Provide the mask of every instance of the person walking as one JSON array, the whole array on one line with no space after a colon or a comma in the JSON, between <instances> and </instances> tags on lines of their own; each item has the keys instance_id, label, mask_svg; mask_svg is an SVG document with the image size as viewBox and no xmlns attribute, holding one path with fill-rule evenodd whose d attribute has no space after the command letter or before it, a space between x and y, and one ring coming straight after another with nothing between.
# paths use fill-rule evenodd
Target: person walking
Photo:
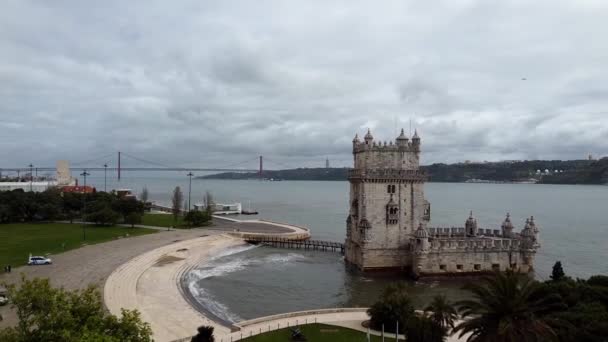
<instances>
[{"instance_id":1,"label":"person walking","mask_svg":"<svg viewBox=\"0 0 608 342\"><path fill-rule=\"evenodd\" d=\"M9 263L8 268L8 273L11 273L12 269L12 267Z\"/></svg>"}]
</instances>

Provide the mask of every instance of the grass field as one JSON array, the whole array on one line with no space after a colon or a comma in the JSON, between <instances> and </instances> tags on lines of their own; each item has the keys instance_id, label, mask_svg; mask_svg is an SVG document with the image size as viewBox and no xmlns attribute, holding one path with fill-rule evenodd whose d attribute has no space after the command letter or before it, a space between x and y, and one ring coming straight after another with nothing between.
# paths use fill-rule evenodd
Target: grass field
<instances>
[{"instance_id":1,"label":"grass field","mask_svg":"<svg viewBox=\"0 0 608 342\"><path fill-rule=\"evenodd\" d=\"M9 265L17 266L26 264L29 254L38 255L55 254L72 249L79 248L83 243L83 229L81 224L57 223L25 223L21 224L0 224L0 265ZM155 230L142 228L106 227L86 226L86 244L93 244L113 240L120 236L134 236L155 233Z\"/></svg>"},{"instance_id":2,"label":"grass field","mask_svg":"<svg viewBox=\"0 0 608 342\"><path fill-rule=\"evenodd\" d=\"M300 329L307 341L322 342L363 342L367 341L366 333L346 328L321 324L311 324L300 326ZM287 328L278 330L244 339L242 341L253 342L280 342L291 341L291 331ZM382 337L371 335L371 341L376 342L382 342ZM395 340L385 336L385 341L393 341Z\"/></svg>"},{"instance_id":3,"label":"grass field","mask_svg":"<svg viewBox=\"0 0 608 342\"><path fill-rule=\"evenodd\" d=\"M159 214L145 213L142 219L142 224L151 226L164 227L187 228L183 220L182 216L178 216L177 223L174 219L173 214Z\"/></svg>"}]
</instances>

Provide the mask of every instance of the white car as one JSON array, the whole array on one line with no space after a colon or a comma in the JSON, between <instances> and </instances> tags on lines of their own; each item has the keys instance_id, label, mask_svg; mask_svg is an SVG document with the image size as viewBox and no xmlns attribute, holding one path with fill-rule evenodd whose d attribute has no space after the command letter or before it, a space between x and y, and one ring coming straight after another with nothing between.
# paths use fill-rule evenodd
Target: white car
<instances>
[{"instance_id":1,"label":"white car","mask_svg":"<svg viewBox=\"0 0 608 342\"><path fill-rule=\"evenodd\" d=\"M28 261L28 265L47 265L52 264L52 260L49 258L48 258L41 256L30 256Z\"/></svg>"}]
</instances>

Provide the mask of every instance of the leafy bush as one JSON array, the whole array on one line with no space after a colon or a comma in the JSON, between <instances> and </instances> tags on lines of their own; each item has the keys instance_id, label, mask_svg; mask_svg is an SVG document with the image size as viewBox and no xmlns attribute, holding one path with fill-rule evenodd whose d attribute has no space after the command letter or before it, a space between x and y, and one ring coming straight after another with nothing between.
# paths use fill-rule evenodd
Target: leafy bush
<instances>
[{"instance_id":1,"label":"leafy bush","mask_svg":"<svg viewBox=\"0 0 608 342\"><path fill-rule=\"evenodd\" d=\"M88 222L92 222L98 225L107 226L115 225L119 218L119 214L114 211L107 206L105 206L85 216Z\"/></svg>"},{"instance_id":2,"label":"leafy bush","mask_svg":"<svg viewBox=\"0 0 608 342\"><path fill-rule=\"evenodd\" d=\"M406 341L411 342L444 342L447 334L447 329L430 317L413 315L408 319L405 331Z\"/></svg>"},{"instance_id":3,"label":"leafy bush","mask_svg":"<svg viewBox=\"0 0 608 342\"><path fill-rule=\"evenodd\" d=\"M368 313L371 317L370 322L371 327L376 330L381 330L383 325L386 332L395 332L398 321L400 327L406 327L406 323L410 317L414 316L414 309L404 283L396 283L388 286L384 291L379 300L368 309Z\"/></svg>"},{"instance_id":4,"label":"leafy bush","mask_svg":"<svg viewBox=\"0 0 608 342\"><path fill-rule=\"evenodd\" d=\"M142 321L139 312L135 311L123 310L120 318L109 314L104 309L99 291L92 286L84 290L68 291L62 288L52 288L48 279L38 279L29 280L23 277L20 288L13 286L8 287L12 305L16 310L19 321L18 326L0 329L0 342L57 341L75 342L79 341L138 342L152 342L150 325Z\"/></svg>"},{"instance_id":5,"label":"leafy bush","mask_svg":"<svg viewBox=\"0 0 608 342\"><path fill-rule=\"evenodd\" d=\"M213 337L214 327L210 326L201 326L196 330L198 330L198 334L192 337L191 342L214 342L215 340L214 335Z\"/></svg>"},{"instance_id":6,"label":"leafy bush","mask_svg":"<svg viewBox=\"0 0 608 342\"><path fill-rule=\"evenodd\" d=\"M185 215L184 220L189 226L193 227L205 225L211 220L211 215L206 211L191 210Z\"/></svg>"}]
</instances>

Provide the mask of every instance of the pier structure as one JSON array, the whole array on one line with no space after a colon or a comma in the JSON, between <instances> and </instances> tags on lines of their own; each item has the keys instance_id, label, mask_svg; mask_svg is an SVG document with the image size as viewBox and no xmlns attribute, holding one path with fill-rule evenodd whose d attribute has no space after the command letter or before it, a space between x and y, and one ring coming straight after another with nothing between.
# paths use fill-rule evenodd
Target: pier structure
<instances>
[{"instance_id":1,"label":"pier structure","mask_svg":"<svg viewBox=\"0 0 608 342\"><path fill-rule=\"evenodd\" d=\"M344 244L342 243L329 241L315 240L310 240L306 239L302 240L296 240L287 238L279 237L250 236L245 238L245 241L254 244L260 244L280 248L300 249L309 250L315 250L337 252L344 254Z\"/></svg>"}]
</instances>

